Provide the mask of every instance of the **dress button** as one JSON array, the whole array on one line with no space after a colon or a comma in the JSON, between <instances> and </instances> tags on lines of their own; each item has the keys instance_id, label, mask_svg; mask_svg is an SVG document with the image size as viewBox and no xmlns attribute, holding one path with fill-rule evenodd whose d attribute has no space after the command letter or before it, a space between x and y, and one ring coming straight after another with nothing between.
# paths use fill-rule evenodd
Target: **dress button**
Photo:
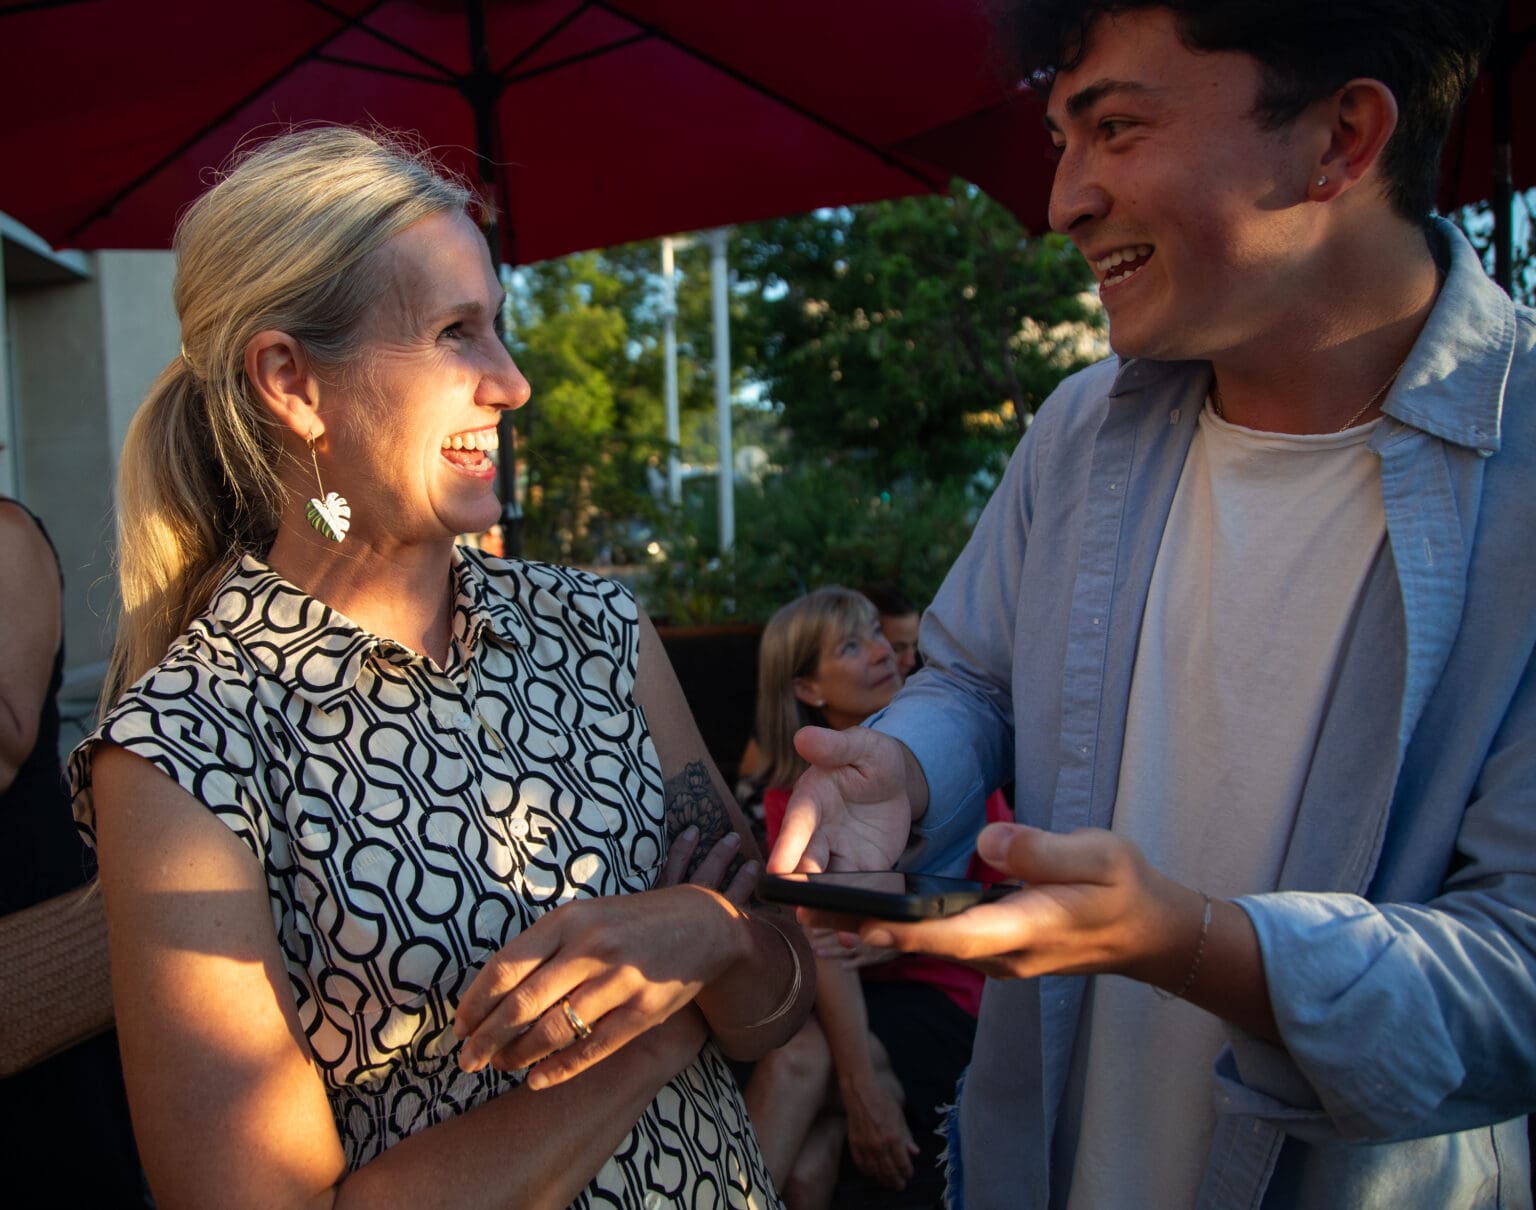
<instances>
[{"instance_id":1,"label":"dress button","mask_svg":"<svg viewBox=\"0 0 1536 1210\"><path fill-rule=\"evenodd\" d=\"M473 720L467 712L459 711L452 715L452 726L456 729L462 731L468 730L471 726Z\"/></svg>"},{"instance_id":2,"label":"dress button","mask_svg":"<svg viewBox=\"0 0 1536 1210\"><path fill-rule=\"evenodd\" d=\"M530 826L526 818L520 816L512 820L509 825L512 835L519 839L526 838L530 830Z\"/></svg>"}]
</instances>

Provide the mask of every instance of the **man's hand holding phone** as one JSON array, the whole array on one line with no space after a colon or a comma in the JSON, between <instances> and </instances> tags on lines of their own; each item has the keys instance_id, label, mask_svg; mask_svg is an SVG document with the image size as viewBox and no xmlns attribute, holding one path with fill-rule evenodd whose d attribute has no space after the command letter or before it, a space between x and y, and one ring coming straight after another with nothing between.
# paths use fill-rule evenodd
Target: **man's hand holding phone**
<instances>
[{"instance_id":1,"label":"man's hand holding phone","mask_svg":"<svg viewBox=\"0 0 1536 1210\"><path fill-rule=\"evenodd\" d=\"M1079 973L1116 973L1184 994L1189 1000L1261 1038L1278 1039L1255 928L1240 906L1216 899L1205 917L1206 896L1156 871L1135 844L1106 830L1084 829L1063 835L1016 824L996 823L981 830L976 850L986 862L1024 888L939 919L903 923L799 908L801 923L855 935L865 945L952 958L1000 978ZM796 736L797 749L813 765L792 791L779 841L767 864L768 871L890 870L905 845L911 826L927 809L927 783L910 751L895 739L861 727L839 732L807 727Z\"/></svg>"},{"instance_id":2,"label":"man's hand holding phone","mask_svg":"<svg viewBox=\"0 0 1536 1210\"><path fill-rule=\"evenodd\" d=\"M1038 975L1111 971L1176 987L1199 936L1202 897L1155 872L1135 846L1107 831L1084 829L1063 836L1018 824L989 824L978 837L977 851L991 866L1026 885L936 919L901 921L808 908L798 909L802 923L856 936L863 944L946 957L967 963L994 977L1034 977Z\"/></svg>"},{"instance_id":3,"label":"man's hand holding phone","mask_svg":"<svg viewBox=\"0 0 1536 1210\"><path fill-rule=\"evenodd\" d=\"M797 909L803 924L857 935L863 944L955 958L996 977L1034 977L1042 974L1110 971L1178 987L1199 934L1202 897L1154 871L1136 846L1106 831L1086 829L1063 835L1014 824L992 824L982 830L976 848L984 860L1025 888L939 919L899 922L804 907ZM796 735L796 748L812 764L791 792L780 834L766 867L770 873L837 871L889 871L906 845L912 824L927 808L927 784L911 752L896 739L863 727L840 731L806 727Z\"/></svg>"}]
</instances>

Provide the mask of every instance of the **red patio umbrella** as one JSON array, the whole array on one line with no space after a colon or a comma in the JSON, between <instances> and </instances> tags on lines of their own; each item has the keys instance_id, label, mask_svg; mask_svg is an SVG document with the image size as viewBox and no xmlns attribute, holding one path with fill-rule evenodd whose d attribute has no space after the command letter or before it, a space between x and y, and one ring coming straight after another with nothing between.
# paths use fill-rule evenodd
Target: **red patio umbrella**
<instances>
[{"instance_id":1,"label":"red patio umbrella","mask_svg":"<svg viewBox=\"0 0 1536 1210\"><path fill-rule=\"evenodd\" d=\"M500 221L489 238L513 264L667 233L945 188L953 171L896 148L905 140L1006 99L1012 92L989 21L975 0L775 0L771 5L702 0L281 0L220 4L197 0L5 0L0 3L0 111L16 117L0 125L0 207L60 248L167 247L177 217L246 135L310 121L369 123L419 133L447 165L483 183ZM509 453L502 487L510 547L517 549L515 478ZM1039 221L1049 178L1043 175L1034 194L1016 190L1022 218Z\"/></svg>"},{"instance_id":2,"label":"red patio umbrella","mask_svg":"<svg viewBox=\"0 0 1536 1210\"><path fill-rule=\"evenodd\" d=\"M1512 207L1514 190L1536 187L1536 96L1531 95L1536 71L1529 48L1536 39L1536 0L1505 0L1486 67L1451 133L1444 158L1439 206L1445 210L1489 200L1494 216L1495 279L1509 291L1512 277Z\"/></svg>"},{"instance_id":3,"label":"red patio umbrella","mask_svg":"<svg viewBox=\"0 0 1536 1210\"><path fill-rule=\"evenodd\" d=\"M256 128L313 120L371 122L420 133L450 164L474 179L487 175L501 196L505 259L518 262L670 232L942 188L951 171L898 148L904 141L1008 98L1009 81L981 4L951 0L785 0L763 5L710 0L272 0L212 5L203 0L32 0L0 3L0 111L17 117L0 128L0 207L59 247L163 247L178 214L242 137ZM1018 199L1038 223L1048 181Z\"/></svg>"},{"instance_id":4,"label":"red patio umbrella","mask_svg":"<svg viewBox=\"0 0 1536 1210\"><path fill-rule=\"evenodd\" d=\"M1536 0L1505 0L1487 62L1452 127L1443 154L1437 205L1444 214L1484 200L1491 203L1495 222L1496 278L1507 291L1510 286L1512 192L1536 188L1536 50ZM1053 172L1052 153L1043 132L1044 97L1019 81L1000 102L934 126L895 145L895 150L925 162L937 164L974 183L1015 211L1031 229L1044 229L1045 188Z\"/></svg>"}]
</instances>

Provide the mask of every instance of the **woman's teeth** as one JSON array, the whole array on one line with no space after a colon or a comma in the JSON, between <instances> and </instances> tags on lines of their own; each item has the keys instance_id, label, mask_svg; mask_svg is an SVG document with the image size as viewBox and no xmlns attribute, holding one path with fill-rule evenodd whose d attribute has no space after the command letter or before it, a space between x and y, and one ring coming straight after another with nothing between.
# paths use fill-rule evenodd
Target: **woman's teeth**
<instances>
[{"instance_id":1,"label":"woman's teeth","mask_svg":"<svg viewBox=\"0 0 1536 1210\"><path fill-rule=\"evenodd\" d=\"M443 450L464 450L486 452L496 452L499 448L499 439L497 430L492 428L472 432L457 434L444 439L442 445Z\"/></svg>"}]
</instances>

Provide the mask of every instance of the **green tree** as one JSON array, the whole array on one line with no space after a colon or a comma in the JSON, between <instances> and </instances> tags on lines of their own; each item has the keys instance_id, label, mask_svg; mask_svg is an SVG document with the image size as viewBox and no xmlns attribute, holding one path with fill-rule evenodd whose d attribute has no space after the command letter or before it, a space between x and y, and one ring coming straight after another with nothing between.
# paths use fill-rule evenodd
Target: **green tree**
<instances>
[{"instance_id":1,"label":"green tree","mask_svg":"<svg viewBox=\"0 0 1536 1210\"><path fill-rule=\"evenodd\" d=\"M1533 238L1536 220L1533 204L1536 199L1536 189L1515 193L1512 204L1511 276L1510 291L1515 301L1528 305L1536 305L1536 242ZM1494 219L1492 203L1485 201L1461 209L1449 216L1460 227L1479 254L1486 271L1491 278L1495 274Z\"/></svg>"},{"instance_id":2,"label":"green tree","mask_svg":"<svg viewBox=\"0 0 1536 1210\"><path fill-rule=\"evenodd\" d=\"M652 490L655 475L664 471L667 449L663 408L662 298L657 243L648 242L574 255L521 268L514 275L508 345L533 387L532 405L516 416L520 457L529 479L524 505L523 551L530 557L587 563L636 552L628 539L657 519L658 502ZM706 461L714 458L714 388L708 248L685 243L678 258L677 316L679 387L684 459ZM742 341L745 300L733 299L733 366L738 385L744 378L753 353Z\"/></svg>"},{"instance_id":3,"label":"green tree","mask_svg":"<svg viewBox=\"0 0 1536 1210\"><path fill-rule=\"evenodd\" d=\"M975 485L958 479L913 483L900 493L874 489L858 468L799 464L755 484L738 485L736 545L724 558L712 540L715 529L715 492L689 494L685 511L661 535L668 559L654 568L642 593L654 615L676 623L764 621L778 606L818 586L839 583L855 588L874 583L896 583L916 602L930 599L972 528L986 494Z\"/></svg>"},{"instance_id":4,"label":"green tree","mask_svg":"<svg viewBox=\"0 0 1536 1210\"><path fill-rule=\"evenodd\" d=\"M843 209L737 229L732 241L731 346L738 444L760 444L773 462L763 483L738 487L735 552L720 557L713 482L691 483L685 508L674 513L653 492L667 455L662 412L662 309L657 246L648 242L519 269L513 294L511 346L534 386L534 403L519 419L532 484L526 496L525 554L568 561L598 562L627 545L631 558L654 533L668 554L646 592L655 613L678 621L758 617L818 583L895 581L920 600L929 596L966 537L978 508L1018 435L1019 424L1066 373L1096 353L1097 311L1085 298L1091 278L1077 254L1057 238L1028 239L1008 213L974 190L960 186L948 195ZM680 248L677 308L683 458L715 462L713 347L709 248L699 240Z\"/></svg>"},{"instance_id":5,"label":"green tree","mask_svg":"<svg viewBox=\"0 0 1536 1210\"><path fill-rule=\"evenodd\" d=\"M1098 353L1077 344L1100 327L1097 309L1085 299L1093 278L1078 253L1059 237L1029 238L1010 213L975 189L959 183L948 195L908 198L740 228L733 256L753 298L749 321L758 325L746 342L760 350L759 375L784 420L796 456L862 463L875 484L963 477L999 466L1017 440L1020 419L1034 410L1064 374Z\"/></svg>"},{"instance_id":6,"label":"green tree","mask_svg":"<svg viewBox=\"0 0 1536 1210\"><path fill-rule=\"evenodd\" d=\"M534 405L518 418L519 450L528 478L523 536L524 553L538 557L579 560L592 558L594 552L593 520L604 515L626 515L643 506L627 464L627 427L618 426L627 326L617 283L596 254L586 253L520 271L513 292L509 347L534 389Z\"/></svg>"},{"instance_id":7,"label":"green tree","mask_svg":"<svg viewBox=\"0 0 1536 1210\"><path fill-rule=\"evenodd\" d=\"M978 191L960 184L947 195L904 199L738 228L731 256L738 273L739 347L749 351L764 403L783 428L774 449L780 470L757 487L738 488L735 550L723 557L715 543L713 494L698 496L663 542L669 557L647 586L654 611L678 621L759 620L785 601L823 583L897 582L916 600L927 600L958 553L1025 420L1066 374L1104 353L1100 312L1088 293L1093 277L1074 249L1059 237L1028 238L1010 214Z\"/></svg>"}]
</instances>

